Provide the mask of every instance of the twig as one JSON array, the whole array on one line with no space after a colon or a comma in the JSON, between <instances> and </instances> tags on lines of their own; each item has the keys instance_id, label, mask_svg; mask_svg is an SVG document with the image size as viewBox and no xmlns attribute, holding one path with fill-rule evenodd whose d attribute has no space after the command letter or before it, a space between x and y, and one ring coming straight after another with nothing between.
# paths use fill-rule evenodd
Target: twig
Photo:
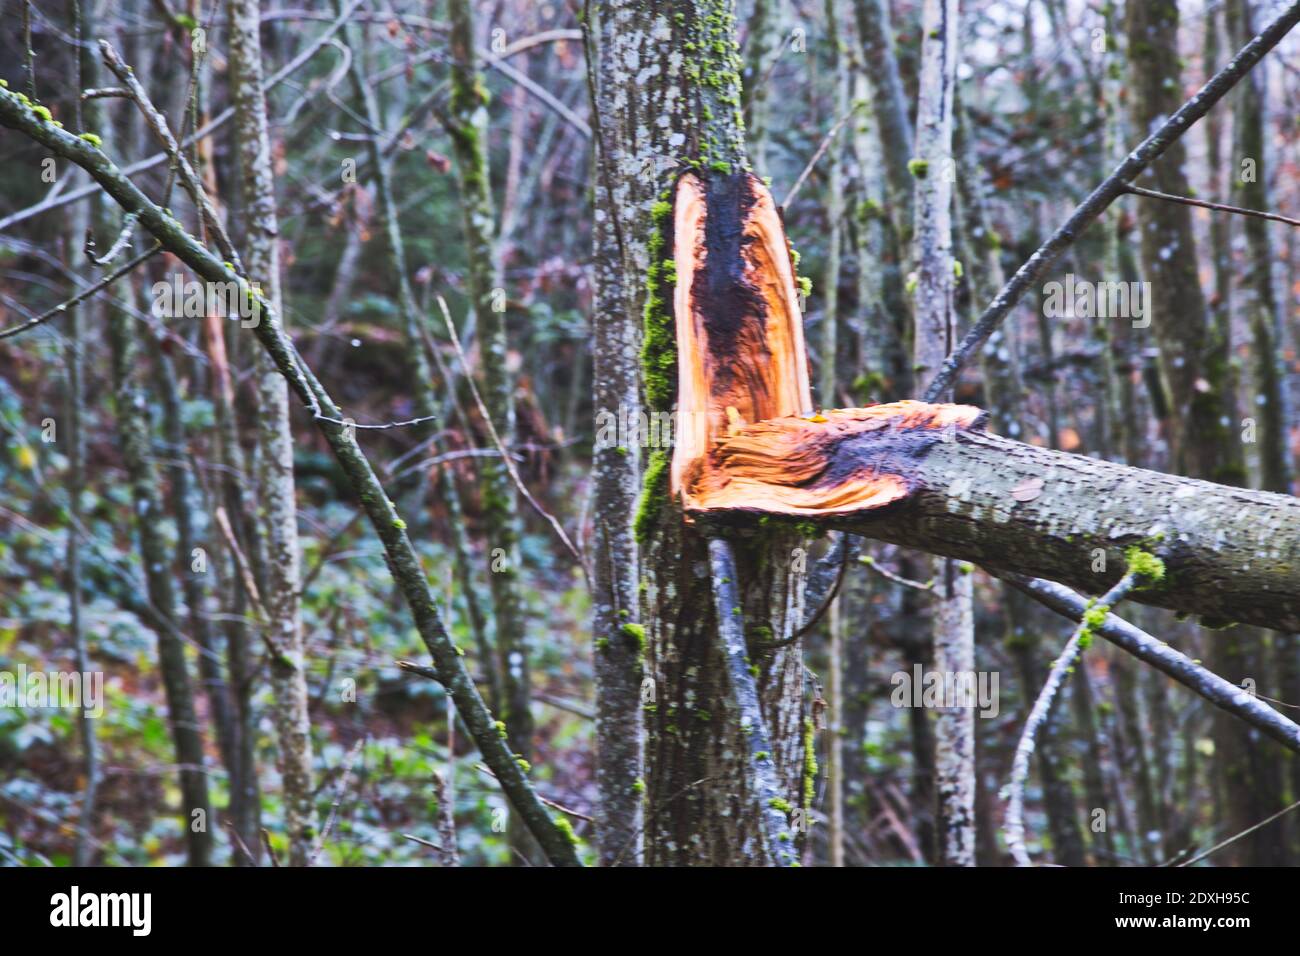
<instances>
[{"instance_id":1,"label":"twig","mask_svg":"<svg viewBox=\"0 0 1300 956\"><path fill-rule=\"evenodd\" d=\"M849 110L832 126L787 194L781 204L782 209L788 208L802 186L804 182L831 144L845 123L855 115L856 110Z\"/></svg>"},{"instance_id":2,"label":"twig","mask_svg":"<svg viewBox=\"0 0 1300 956\"><path fill-rule=\"evenodd\" d=\"M242 853L247 860L250 866L254 867L258 866L258 861L247 846L242 840L235 827L233 821L227 819L224 824L237 850Z\"/></svg>"},{"instance_id":3,"label":"twig","mask_svg":"<svg viewBox=\"0 0 1300 956\"><path fill-rule=\"evenodd\" d=\"M128 89L121 87L109 87L105 88L100 88L88 89L82 92L80 98L83 102L89 100L103 98L130 98L131 94Z\"/></svg>"},{"instance_id":4,"label":"twig","mask_svg":"<svg viewBox=\"0 0 1300 956\"><path fill-rule=\"evenodd\" d=\"M1058 693L1082 650L1084 636L1091 633L1090 616L1086 614L1072 634L1064 649L1053 664L1046 681L1034 703L1021 734L1014 754L1004 829L1007 845L1018 866L1027 867L1033 864L1025 847L1025 832L1023 816L1024 788L1029 775L1030 761L1036 745L1035 738L1040 728L1048 721ZM1137 572L1129 571L1098 601L1098 608L1108 609L1120 601L1138 582Z\"/></svg>"},{"instance_id":5,"label":"twig","mask_svg":"<svg viewBox=\"0 0 1300 956\"><path fill-rule=\"evenodd\" d=\"M298 590L300 596L306 593L316 578L334 554L343 537L353 529L363 516L363 511L357 510L352 516L338 531L334 533L321 551L319 558L303 577Z\"/></svg>"},{"instance_id":6,"label":"twig","mask_svg":"<svg viewBox=\"0 0 1300 956\"><path fill-rule=\"evenodd\" d=\"M0 331L0 340L20 334L43 323L56 316L65 314L67 310L77 305L110 285L161 250L161 244L155 243L151 248L141 253L121 267L71 298L19 325Z\"/></svg>"},{"instance_id":7,"label":"twig","mask_svg":"<svg viewBox=\"0 0 1300 956\"><path fill-rule=\"evenodd\" d=\"M477 388L466 357L460 344L456 329L445 301L440 294L437 298L455 352L462 366L475 403L506 468L516 487L531 506L551 527L559 539L583 570L585 576L589 577L584 557L572 542L558 521L538 503L520 477L512 459L497 431Z\"/></svg>"},{"instance_id":8,"label":"twig","mask_svg":"<svg viewBox=\"0 0 1300 956\"><path fill-rule=\"evenodd\" d=\"M367 738L362 737L355 742L345 761L343 773L330 808L330 812L317 840L308 862L308 866L314 866L323 850L336 822L343 797L350 783L351 774L356 760Z\"/></svg>"},{"instance_id":9,"label":"twig","mask_svg":"<svg viewBox=\"0 0 1300 956\"><path fill-rule=\"evenodd\" d=\"M594 707L539 691L532 691L532 698L537 701L548 705L556 709L570 713L588 720L595 720L596 712Z\"/></svg>"},{"instance_id":10,"label":"twig","mask_svg":"<svg viewBox=\"0 0 1300 956\"><path fill-rule=\"evenodd\" d=\"M398 660L393 663L400 669L425 678L436 681L441 681L436 669L408 660Z\"/></svg>"},{"instance_id":11,"label":"twig","mask_svg":"<svg viewBox=\"0 0 1300 956\"><path fill-rule=\"evenodd\" d=\"M925 393L925 401L936 401L951 389L957 374L1001 323L1024 294L1095 219L1124 191L1126 186L1201 118L1257 64L1300 20L1300 0L1295 0L1158 129L1127 155L1111 174L1073 212L1066 221L1016 272L980 316L959 345L948 357Z\"/></svg>"},{"instance_id":12,"label":"twig","mask_svg":"<svg viewBox=\"0 0 1300 956\"><path fill-rule=\"evenodd\" d=\"M1124 193L1176 203L1284 223L1290 225L1300 227L1300 221L1276 214L1165 193L1130 185L1123 189Z\"/></svg>"},{"instance_id":13,"label":"twig","mask_svg":"<svg viewBox=\"0 0 1300 956\"><path fill-rule=\"evenodd\" d=\"M852 541L855 536L845 533L840 535L838 540L824 560L834 561L836 567L831 581L821 594L812 594L818 601L817 609L810 615L805 617L802 623L790 636L777 641L765 642L764 647L769 650L790 646L805 637L822 619L837 597L842 585L854 546ZM802 598L807 601L808 595L806 591Z\"/></svg>"},{"instance_id":14,"label":"twig","mask_svg":"<svg viewBox=\"0 0 1300 956\"><path fill-rule=\"evenodd\" d=\"M260 831L263 846L273 868L279 868L281 864L279 858L272 845L269 831L263 827Z\"/></svg>"},{"instance_id":15,"label":"twig","mask_svg":"<svg viewBox=\"0 0 1300 956\"><path fill-rule=\"evenodd\" d=\"M545 797L539 796L539 799L545 804L569 816L594 825L596 819L591 816L572 809Z\"/></svg>"},{"instance_id":16,"label":"twig","mask_svg":"<svg viewBox=\"0 0 1300 956\"><path fill-rule=\"evenodd\" d=\"M438 416L434 415L429 415L403 421L397 421L380 424L361 424L349 419L343 419L333 418L317 412L313 417L318 420L334 424L346 428L373 430L386 430L414 426L437 420Z\"/></svg>"},{"instance_id":17,"label":"twig","mask_svg":"<svg viewBox=\"0 0 1300 956\"><path fill-rule=\"evenodd\" d=\"M587 705L551 695L541 691L533 691L531 695L532 699L561 710L589 720L594 720L596 716L595 709ZM396 660L394 665L405 672L434 681L439 681L436 669L407 660Z\"/></svg>"},{"instance_id":18,"label":"twig","mask_svg":"<svg viewBox=\"0 0 1300 956\"><path fill-rule=\"evenodd\" d=\"M539 795L539 800L546 805L551 807L569 816L594 824L595 820L592 816L580 812L567 807L551 799ZM493 774L490 768L482 764L476 764L475 769L487 776L495 779L495 774Z\"/></svg>"},{"instance_id":19,"label":"twig","mask_svg":"<svg viewBox=\"0 0 1300 956\"><path fill-rule=\"evenodd\" d=\"M394 480L399 480L413 473L427 470L441 463L469 458L493 458L500 457L500 452L494 448L465 448L445 452L416 462L398 472L389 472ZM521 461L523 456L518 456Z\"/></svg>"},{"instance_id":20,"label":"twig","mask_svg":"<svg viewBox=\"0 0 1300 956\"><path fill-rule=\"evenodd\" d=\"M403 838L437 851L443 854L443 849L440 845L426 839L407 833L400 834Z\"/></svg>"},{"instance_id":21,"label":"twig","mask_svg":"<svg viewBox=\"0 0 1300 956\"><path fill-rule=\"evenodd\" d=\"M1300 806L1300 801L1296 801L1289 806L1277 812L1256 824L1208 849L1187 861L1178 864L1179 868L1189 866L1207 857L1221 849L1247 836Z\"/></svg>"},{"instance_id":22,"label":"twig","mask_svg":"<svg viewBox=\"0 0 1300 956\"><path fill-rule=\"evenodd\" d=\"M234 557L242 586L262 629L266 627L269 617L262 601L249 563L241 548L235 535L224 506L219 505L215 510L214 516L219 529Z\"/></svg>"},{"instance_id":23,"label":"twig","mask_svg":"<svg viewBox=\"0 0 1300 956\"><path fill-rule=\"evenodd\" d=\"M93 237L88 233L86 240L85 251L88 257L97 265L105 266L110 264L124 249L129 248L136 220L135 216L129 214L123 218L121 228L118 235L106 253L101 257L95 257L92 252L93 246Z\"/></svg>"},{"instance_id":24,"label":"twig","mask_svg":"<svg viewBox=\"0 0 1300 956\"><path fill-rule=\"evenodd\" d=\"M933 589L935 582L934 578L924 583L918 582L907 578L890 571L881 565L868 555L859 557L859 562L881 576L894 583L921 591L929 591Z\"/></svg>"},{"instance_id":25,"label":"twig","mask_svg":"<svg viewBox=\"0 0 1300 956\"><path fill-rule=\"evenodd\" d=\"M537 98L589 141L592 137L592 130L588 124L564 103L535 81L497 55L486 51L479 51L479 55L483 57L486 64L500 72Z\"/></svg>"}]
</instances>

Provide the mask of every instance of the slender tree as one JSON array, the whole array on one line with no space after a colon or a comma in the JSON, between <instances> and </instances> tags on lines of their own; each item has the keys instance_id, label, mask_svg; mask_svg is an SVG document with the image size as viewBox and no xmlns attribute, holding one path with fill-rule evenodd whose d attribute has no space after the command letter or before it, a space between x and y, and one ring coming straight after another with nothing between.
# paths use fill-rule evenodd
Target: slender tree
<instances>
[{"instance_id":1,"label":"slender tree","mask_svg":"<svg viewBox=\"0 0 1300 956\"><path fill-rule=\"evenodd\" d=\"M954 181L953 128L958 26L957 0L927 0L922 9L923 50L917 115L916 156L908 162L915 178L916 243L914 257L917 265L915 303L914 363L918 387L925 388L955 344L954 284L956 267L953 251L951 207ZM968 707L948 707L939 712L936 733L936 775L940 814L939 847L941 860L945 865L974 866L975 830L974 710ZM974 672L973 580L969 568L942 558L934 563L935 594L933 616L935 668L942 673Z\"/></svg>"},{"instance_id":2,"label":"slender tree","mask_svg":"<svg viewBox=\"0 0 1300 956\"><path fill-rule=\"evenodd\" d=\"M597 689L598 831L600 860L605 865L639 865L644 858L645 736L641 703L644 654L637 587L639 551L633 528L644 437L640 434L597 442L593 453L594 531L592 540L593 632ZM648 249L631 212L652 196L653 182L627 175L628 164L639 162L654 168L654 146L638 144L623 121L630 92L626 74L611 51L622 43L620 20L629 12L592 3L586 7L585 34L595 136L594 167L596 205L593 258L596 298L593 313L593 402L598 416L636 422L643 416L638 361L644 284L637 279L645 268Z\"/></svg>"},{"instance_id":3,"label":"slender tree","mask_svg":"<svg viewBox=\"0 0 1300 956\"><path fill-rule=\"evenodd\" d=\"M313 804L311 731L305 670L306 664L300 609L300 555L293 460L293 442L286 383L267 354L256 352L259 452L259 492L265 531L266 553L262 598L268 617L266 627L272 650L270 664L290 865L307 865L316 836L316 818ZM263 77L259 0L230 0L232 79L245 223L245 258L249 273L278 313L282 313L278 216Z\"/></svg>"}]
</instances>

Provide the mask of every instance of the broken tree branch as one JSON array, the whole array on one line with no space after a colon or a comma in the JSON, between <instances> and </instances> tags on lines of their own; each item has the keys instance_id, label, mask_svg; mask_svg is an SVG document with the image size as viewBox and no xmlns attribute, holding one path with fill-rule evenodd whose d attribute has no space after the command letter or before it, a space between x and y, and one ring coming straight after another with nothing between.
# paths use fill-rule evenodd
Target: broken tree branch
<instances>
[{"instance_id":1,"label":"broken tree branch","mask_svg":"<svg viewBox=\"0 0 1300 956\"><path fill-rule=\"evenodd\" d=\"M756 422L717 439L705 458L692 467L680 493L689 519L720 525L747 525L764 516L807 522L978 564L995 573L1009 572L1050 579L1095 594L1118 581L1128 548L1160 550L1170 572L1165 582L1134 594L1135 601L1200 615L1215 626L1234 621L1283 630L1300 630L1300 499L1159 473L1028 445L984 432L984 414L975 407L904 402Z\"/></svg>"}]
</instances>

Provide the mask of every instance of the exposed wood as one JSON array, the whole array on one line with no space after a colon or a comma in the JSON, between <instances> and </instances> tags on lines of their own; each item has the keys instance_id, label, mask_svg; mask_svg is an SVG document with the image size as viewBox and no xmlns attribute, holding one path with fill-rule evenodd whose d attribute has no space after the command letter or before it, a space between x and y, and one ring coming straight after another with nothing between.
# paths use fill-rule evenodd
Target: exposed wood
<instances>
[{"instance_id":1,"label":"exposed wood","mask_svg":"<svg viewBox=\"0 0 1300 956\"><path fill-rule=\"evenodd\" d=\"M684 501L689 512L743 511L813 517L854 516L904 500L914 486L912 461L923 456L935 444L950 439L953 430L983 423L983 413L973 406L928 404L909 400L863 408L833 410L806 417L790 416L750 424L717 441L708 457L695 468L696 482L684 490Z\"/></svg>"},{"instance_id":2,"label":"exposed wood","mask_svg":"<svg viewBox=\"0 0 1300 956\"><path fill-rule=\"evenodd\" d=\"M799 414L812 408L806 351L789 247L771 193L753 174L739 173L702 180L690 173L678 180L674 210L674 259L678 277L674 302L678 354L692 357L678 363L678 424L671 471L671 490L682 494L685 507L692 508L691 489L703 477L699 471L714 440L742 424Z\"/></svg>"}]
</instances>

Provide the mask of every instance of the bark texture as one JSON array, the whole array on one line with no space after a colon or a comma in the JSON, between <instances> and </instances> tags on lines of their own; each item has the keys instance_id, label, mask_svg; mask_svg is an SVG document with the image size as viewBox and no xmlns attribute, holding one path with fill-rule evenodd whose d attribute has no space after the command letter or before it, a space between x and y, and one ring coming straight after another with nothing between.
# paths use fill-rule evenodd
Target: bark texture
<instances>
[{"instance_id":1,"label":"bark texture","mask_svg":"<svg viewBox=\"0 0 1300 956\"><path fill-rule=\"evenodd\" d=\"M639 550L632 526L642 461L641 440L597 441L593 454L594 512L592 546L593 638L596 643L597 722L598 851L602 865L639 865L644 857L645 726L641 705L644 651L637 589ZM632 157L626 129L613 122L628 93L623 65L605 51L621 42L611 19L595 4L589 9L593 20L585 24L589 78L593 100L595 197L593 264L596 292L593 316L593 403L598 415L624 416L634 422L642 412L639 369L640 325L644 284L635 280L644 267L644 240L619 224L620 204L615 192L635 188L620 170ZM653 188L653 176L641 184L643 192Z\"/></svg>"}]
</instances>

